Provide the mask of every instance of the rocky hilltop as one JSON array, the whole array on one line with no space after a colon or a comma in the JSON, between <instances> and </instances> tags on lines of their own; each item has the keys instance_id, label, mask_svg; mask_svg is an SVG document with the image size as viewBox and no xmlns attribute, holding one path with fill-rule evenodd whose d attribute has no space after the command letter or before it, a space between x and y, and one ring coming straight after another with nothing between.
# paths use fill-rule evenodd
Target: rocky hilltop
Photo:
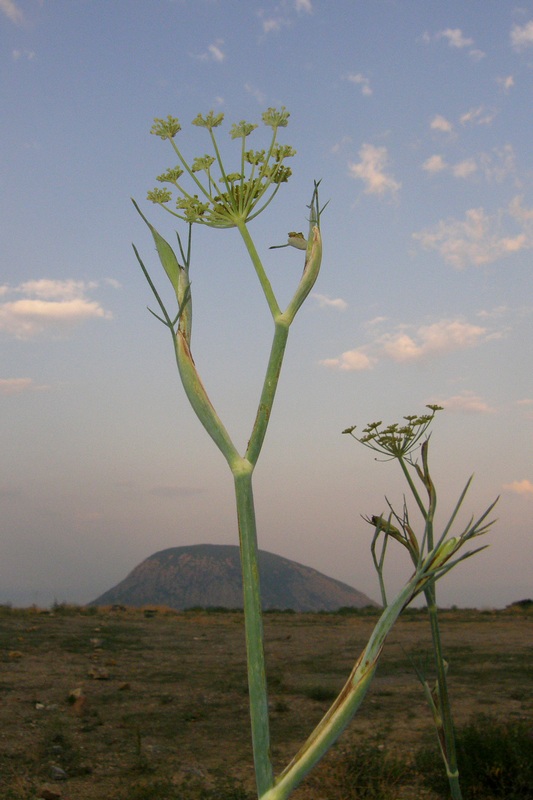
<instances>
[{"instance_id":1,"label":"rocky hilltop","mask_svg":"<svg viewBox=\"0 0 533 800\"><path fill-rule=\"evenodd\" d=\"M179 610L195 607L213 607L242 608L242 581L238 546L203 544L165 549L152 555L138 565L125 579L93 601L89 605L102 605L119 604L127 606L163 605ZM264 609L292 609L296 611L335 611L342 607L362 607L377 604L363 593L312 568L265 551L259 551L259 568Z\"/></svg>"}]
</instances>

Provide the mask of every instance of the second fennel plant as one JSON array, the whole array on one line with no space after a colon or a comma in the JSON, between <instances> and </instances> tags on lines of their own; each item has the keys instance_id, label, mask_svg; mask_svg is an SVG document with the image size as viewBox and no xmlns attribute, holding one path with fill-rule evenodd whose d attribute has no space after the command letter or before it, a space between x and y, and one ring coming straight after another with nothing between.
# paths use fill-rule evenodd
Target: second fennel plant
<instances>
[{"instance_id":1,"label":"second fennel plant","mask_svg":"<svg viewBox=\"0 0 533 800\"><path fill-rule=\"evenodd\" d=\"M248 140L258 126L242 121L232 126L230 136L238 145L237 166L231 170L225 168L215 132L223 121L223 114L197 115L192 124L208 133L212 153L188 160L175 140L182 127L177 118L156 119L151 133L170 143L177 163L157 177L163 187L148 192L148 198L187 226L187 237L178 236L179 257L135 204L151 232L161 264L173 288L177 307L169 312L139 254L134 250L158 305L158 312L151 311L169 331L182 384L194 412L224 457L233 476L238 521L243 587L251 728L257 795L262 800L284 800L332 745L358 709L372 679L388 632L406 604L462 558L455 555L469 537L459 537L450 547L443 537L418 560L414 571L396 597L387 604L367 644L335 701L286 768L275 778L270 757L270 739L256 524L252 479L269 424L290 327L318 277L322 256L321 217L323 209L319 201L319 183L315 182L309 207L307 239L302 233L290 232L287 244L306 251L303 270L288 306L281 309L249 230L249 223L267 208L292 172L285 162L296 153L290 146L278 143L278 133L288 125L288 111L269 108L261 118L271 132L265 149L250 149ZM193 295L190 278L193 225L237 229L245 248L273 320L273 337L257 410L245 452L240 453L210 400L192 356Z\"/></svg>"},{"instance_id":2,"label":"second fennel plant","mask_svg":"<svg viewBox=\"0 0 533 800\"><path fill-rule=\"evenodd\" d=\"M384 565L389 541L393 540L405 547L416 569L426 553L441 543L454 550L458 541L469 541L488 532L493 523L487 519L497 501L493 502L477 520L472 517L458 537L451 537L450 532L470 486L472 477L467 482L446 525L436 543L435 522L438 495L429 470L429 447L430 437L427 432L437 412L443 410L439 405L428 405L429 414L405 416L400 424L394 423L384 427L381 421L369 423L360 436L355 435L355 426L343 431L387 460L394 460L399 464L413 500L422 519L422 536L416 534L417 525L411 521L405 498L401 511L396 510L387 498L388 513L363 517L374 529L371 550L379 581L383 605L387 607L387 596L384 575ZM423 589L426 600L431 631L436 681L433 690L421 671L417 670L431 712L448 781L452 800L462 800L457 759L453 718L447 680L448 665L443 653L436 593L436 580L431 578ZM466 554L464 558L482 550L483 546ZM414 457L420 449L420 464ZM423 488L422 495L417 484Z\"/></svg>"}]
</instances>

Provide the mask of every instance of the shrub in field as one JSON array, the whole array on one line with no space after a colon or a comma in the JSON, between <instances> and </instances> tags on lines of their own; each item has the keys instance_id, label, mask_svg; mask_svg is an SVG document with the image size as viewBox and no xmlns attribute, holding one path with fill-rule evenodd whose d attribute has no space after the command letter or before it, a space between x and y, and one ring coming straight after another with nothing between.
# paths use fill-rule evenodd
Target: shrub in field
<instances>
[{"instance_id":1,"label":"shrub in field","mask_svg":"<svg viewBox=\"0 0 533 800\"><path fill-rule=\"evenodd\" d=\"M457 754L464 800L533 800L533 725L531 721L500 721L484 715L480 715L458 730L456 736ZM435 750L422 750L417 756L417 766L427 786L440 793L442 797L447 797L447 783L442 771L438 754Z\"/></svg>"}]
</instances>

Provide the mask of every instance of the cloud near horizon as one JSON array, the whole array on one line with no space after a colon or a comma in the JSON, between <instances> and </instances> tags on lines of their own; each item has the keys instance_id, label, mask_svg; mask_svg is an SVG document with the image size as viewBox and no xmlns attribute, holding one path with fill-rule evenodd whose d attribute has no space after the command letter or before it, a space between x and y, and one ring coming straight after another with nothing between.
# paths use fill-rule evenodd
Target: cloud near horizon
<instances>
[{"instance_id":1,"label":"cloud near horizon","mask_svg":"<svg viewBox=\"0 0 533 800\"><path fill-rule=\"evenodd\" d=\"M316 299L320 308L327 308L325 307L333 308L340 311L345 311L348 307L348 303L341 298L331 298L325 295L317 293L313 293L312 297Z\"/></svg>"},{"instance_id":2,"label":"cloud near horizon","mask_svg":"<svg viewBox=\"0 0 533 800\"><path fill-rule=\"evenodd\" d=\"M399 325L391 332L377 333L372 342L344 352L340 356L319 361L322 366L347 371L370 370L382 360L389 360L398 363L412 363L431 357L440 356L453 351L472 348L494 338L499 338L501 334L490 332L487 328L457 319L444 319L434 323L417 327L403 324Z\"/></svg>"},{"instance_id":3,"label":"cloud near horizon","mask_svg":"<svg viewBox=\"0 0 533 800\"><path fill-rule=\"evenodd\" d=\"M21 299L0 302L0 330L15 338L26 339L48 332L63 332L84 321L97 318L109 319L113 316L96 301L88 298L87 294L99 285L95 282L41 279L22 283L18 287L0 286L0 297L4 298L10 295L24 295Z\"/></svg>"},{"instance_id":4,"label":"cloud near horizon","mask_svg":"<svg viewBox=\"0 0 533 800\"><path fill-rule=\"evenodd\" d=\"M8 378L6 379L0 379L0 395L8 396L13 395L18 395L30 391L40 391L49 389L50 387L43 385L36 385L32 378Z\"/></svg>"},{"instance_id":5,"label":"cloud near horizon","mask_svg":"<svg viewBox=\"0 0 533 800\"><path fill-rule=\"evenodd\" d=\"M488 414L495 413L496 409L490 406L483 398L471 391L466 390L460 394L452 396L446 399L433 399L429 402L442 406L446 411L456 412L475 413Z\"/></svg>"},{"instance_id":6,"label":"cloud near horizon","mask_svg":"<svg viewBox=\"0 0 533 800\"><path fill-rule=\"evenodd\" d=\"M503 484L502 488L504 491L516 494L523 495L528 495L533 494L533 482L527 479L524 479L520 481L514 481L507 484Z\"/></svg>"}]
</instances>

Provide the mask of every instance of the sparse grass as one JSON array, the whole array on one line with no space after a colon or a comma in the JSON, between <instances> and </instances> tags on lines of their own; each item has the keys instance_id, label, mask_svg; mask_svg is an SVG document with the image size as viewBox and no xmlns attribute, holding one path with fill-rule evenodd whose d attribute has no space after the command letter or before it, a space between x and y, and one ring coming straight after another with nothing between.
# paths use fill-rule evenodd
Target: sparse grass
<instances>
[{"instance_id":1,"label":"sparse grass","mask_svg":"<svg viewBox=\"0 0 533 800\"><path fill-rule=\"evenodd\" d=\"M383 746L369 742L363 742L358 747L343 751L341 755L336 757L330 765L321 771L318 781L321 790L329 800L397 800L399 787L408 772L405 760L387 751Z\"/></svg>"},{"instance_id":2,"label":"sparse grass","mask_svg":"<svg viewBox=\"0 0 533 800\"><path fill-rule=\"evenodd\" d=\"M457 731L458 761L464 798L468 800L533 800L533 723L524 721L502 721L486 716L480 715ZM443 776L436 750L422 750L418 757L417 764L425 784L445 798L447 783Z\"/></svg>"},{"instance_id":3,"label":"sparse grass","mask_svg":"<svg viewBox=\"0 0 533 800\"><path fill-rule=\"evenodd\" d=\"M142 610L54 615L14 609L3 615L0 627L0 688L2 723L0 730L0 793L2 800L36 800L54 762L68 773L68 780L59 784L65 797L99 800L242 800L242 792L253 794L242 613L174 613L145 618ZM374 621L371 614L270 614L264 618L275 768L285 764L324 713L325 704L342 681ZM522 611L484 615L457 611L443 614L444 641L451 658L449 676L460 727L470 721L488 694L493 703L489 711L501 720L533 719L533 678L530 667L533 616ZM340 748L294 796L294 800L351 800L343 775L343 754L357 753L363 742L373 741L379 752L371 757L385 756L374 739L376 730L388 730L382 741L388 752L407 762L420 747L434 737L424 700L413 671L413 660L427 649L427 628L412 621L424 618L419 611L401 621L387 641L380 669L359 714L340 741ZM393 800L441 800L436 790L422 786L421 776L414 772L398 782ZM73 689L82 688L87 704L79 711L69 698ZM93 666L108 666L109 680L95 680L88 676ZM471 684L471 674L479 667L483 680ZM19 650L21 658L8 659L8 650ZM223 771L234 780L230 786L219 777ZM100 648L90 641L100 639Z\"/></svg>"}]
</instances>

